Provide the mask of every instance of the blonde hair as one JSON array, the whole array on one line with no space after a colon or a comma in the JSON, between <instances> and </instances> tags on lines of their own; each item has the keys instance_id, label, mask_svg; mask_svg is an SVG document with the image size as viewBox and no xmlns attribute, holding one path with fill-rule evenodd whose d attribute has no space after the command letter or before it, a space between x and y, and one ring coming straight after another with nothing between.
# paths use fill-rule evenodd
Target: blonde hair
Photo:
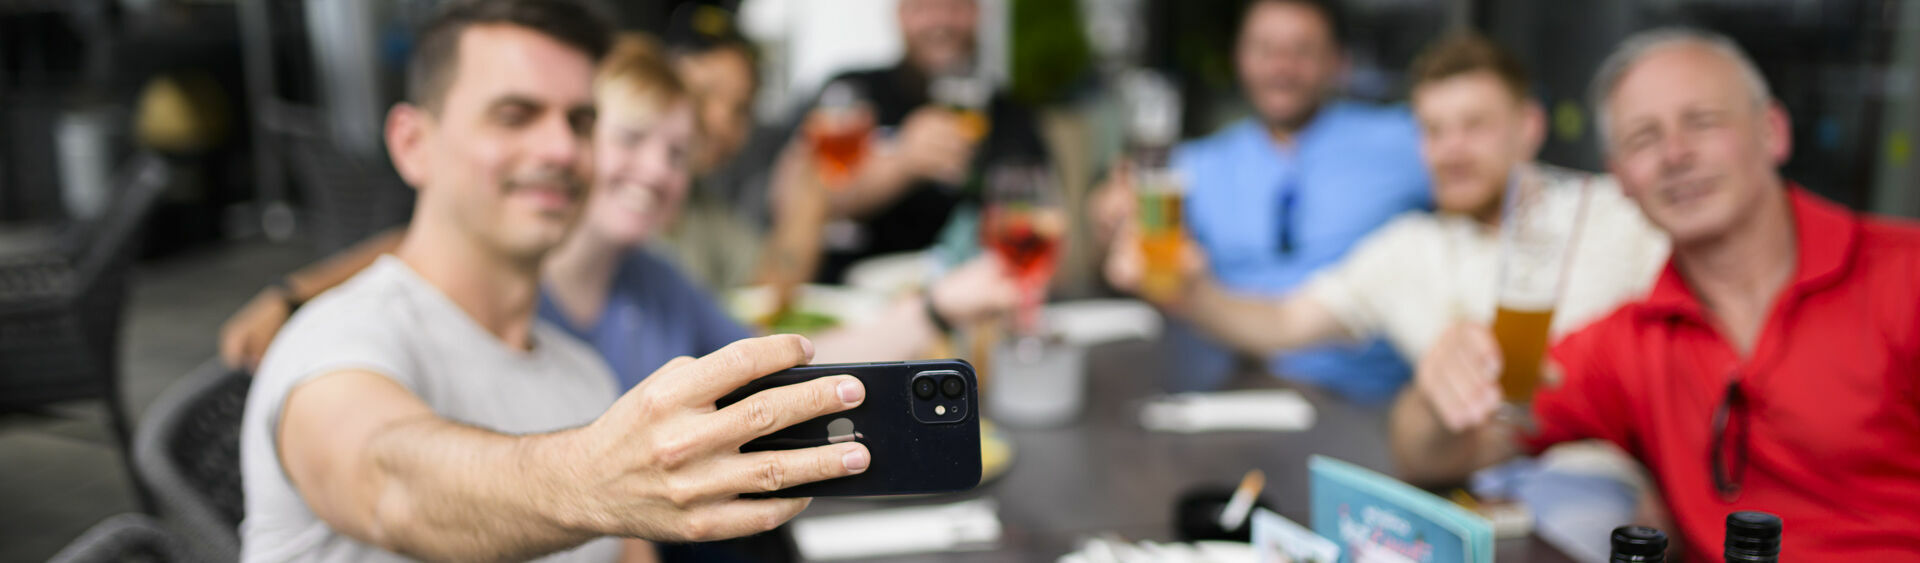
<instances>
[{"instance_id":1,"label":"blonde hair","mask_svg":"<svg viewBox=\"0 0 1920 563\"><path fill-rule=\"evenodd\" d=\"M650 36L640 33L622 33L617 36L613 46L601 63L596 74L594 88L597 103L643 103L651 113L659 113L676 103L689 99L687 88L672 66L659 43Z\"/></svg>"}]
</instances>

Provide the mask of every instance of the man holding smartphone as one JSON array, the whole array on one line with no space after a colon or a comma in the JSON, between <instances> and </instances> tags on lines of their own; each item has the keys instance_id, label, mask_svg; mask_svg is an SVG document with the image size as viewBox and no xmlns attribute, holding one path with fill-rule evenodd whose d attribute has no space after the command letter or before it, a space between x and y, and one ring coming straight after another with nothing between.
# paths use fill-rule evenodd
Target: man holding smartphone
<instances>
[{"instance_id":1,"label":"man holding smartphone","mask_svg":"<svg viewBox=\"0 0 1920 563\"><path fill-rule=\"evenodd\" d=\"M861 404L866 389L852 377L828 377L768 390L716 411L714 401L755 378L810 361L813 345L797 336L742 340L702 359L678 358L617 399L606 367L588 348L534 317L540 259L564 238L578 217L587 187L594 65L610 41L597 16L576 3L553 0L477 0L452 3L420 32L407 77L407 99L388 115L385 140L398 171L420 194L412 225L398 249L344 285L304 306L279 335L256 375L243 421L241 444L247 517L241 528L243 560L527 559L552 554L559 560L611 560L623 547L608 536L674 541L712 540L768 530L804 509L806 499L741 499L738 495L861 473L871 460L864 444L842 443L793 451L738 453L739 445L771 431ZM630 541L626 555L646 559L652 548Z\"/></svg>"}]
</instances>

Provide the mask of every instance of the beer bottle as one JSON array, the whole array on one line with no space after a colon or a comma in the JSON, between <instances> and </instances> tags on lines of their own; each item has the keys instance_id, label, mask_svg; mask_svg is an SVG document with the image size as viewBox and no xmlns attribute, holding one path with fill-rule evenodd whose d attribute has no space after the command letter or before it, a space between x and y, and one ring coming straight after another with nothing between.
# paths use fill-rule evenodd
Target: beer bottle
<instances>
[{"instance_id":1,"label":"beer bottle","mask_svg":"<svg viewBox=\"0 0 1920 563\"><path fill-rule=\"evenodd\" d=\"M1726 531L1724 545L1724 561L1731 563L1774 563L1778 561L1782 532L1782 521L1777 515L1757 511L1742 511L1729 514L1726 520Z\"/></svg>"},{"instance_id":2,"label":"beer bottle","mask_svg":"<svg viewBox=\"0 0 1920 563\"><path fill-rule=\"evenodd\" d=\"M1611 537L1611 552L1608 563L1664 563L1668 539L1666 535L1658 529L1640 526L1621 526L1613 530Z\"/></svg>"}]
</instances>

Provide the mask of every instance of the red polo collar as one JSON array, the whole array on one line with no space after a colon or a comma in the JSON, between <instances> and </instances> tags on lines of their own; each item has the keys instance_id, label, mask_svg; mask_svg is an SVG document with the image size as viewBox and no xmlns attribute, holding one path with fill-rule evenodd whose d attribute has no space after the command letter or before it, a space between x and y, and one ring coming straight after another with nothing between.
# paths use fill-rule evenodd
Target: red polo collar
<instances>
[{"instance_id":1,"label":"red polo collar","mask_svg":"<svg viewBox=\"0 0 1920 563\"><path fill-rule=\"evenodd\" d=\"M1790 209L1794 219L1797 254L1794 278L1779 299L1782 304L1829 286L1840 278L1850 264L1859 236L1859 220L1852 211L1808 191L1790 181L1787 186ZM1704 307L1685 282L1678 271L1674 258L1670 259L1640 308L1642 314L1656 316L1682 315L1705 318Z\"/></svg>"}]
</instances>

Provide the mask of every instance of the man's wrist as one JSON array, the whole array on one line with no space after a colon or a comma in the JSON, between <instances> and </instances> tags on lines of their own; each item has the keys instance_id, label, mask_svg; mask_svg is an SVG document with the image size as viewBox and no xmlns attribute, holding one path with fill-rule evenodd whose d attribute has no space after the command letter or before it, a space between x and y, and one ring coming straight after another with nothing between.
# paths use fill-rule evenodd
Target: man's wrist
<instances>
[{"instance_id":1,"label":"man's wrist","mask_svg":"<svg viewBox=\"0 0 1920 563\"><path fill-rule=\"evenodd\" d=\"M1161 310L1170 316L1185 319L1189 319L1198 314L1200 309L1204 308L1203 302L1212 296L1211 292L1218 291L1217 287L1210 285L1211 281L1199 276L1190 276L1181 280L1177 290L1172 292L1167 298L1157 303Z\"/></svg>"},{"instance_id":2,"label":"man's wrist","mask_svg":"<svg viewBox=\"0 0 1920 563\"><path fill-rule=\"evenodd\" d=\"M590 490L590 483L599 482L583 472L595 466L569 461L576 455L596 448L590 439L589 426L548 434L521 438L517 444L520 475L525 483L536 484L532 489L534 512L555 528L586 537L597 537L610 534L611 524L593 502L599 495ZM587 455L582 459L606 459L599 456Z\"/></svg>"},{"instance_id":3,"label":"man's wrist","mask_svg":"<svg viewBox=\"0 0 1920 563\"><path fill-rule=\"evenodd\" d=\"M306 299L298 292L289 276L282 276L270 282L268 288L286 307L289 314L297 310L305 303Z\"/></svg>"}]
</instances>

